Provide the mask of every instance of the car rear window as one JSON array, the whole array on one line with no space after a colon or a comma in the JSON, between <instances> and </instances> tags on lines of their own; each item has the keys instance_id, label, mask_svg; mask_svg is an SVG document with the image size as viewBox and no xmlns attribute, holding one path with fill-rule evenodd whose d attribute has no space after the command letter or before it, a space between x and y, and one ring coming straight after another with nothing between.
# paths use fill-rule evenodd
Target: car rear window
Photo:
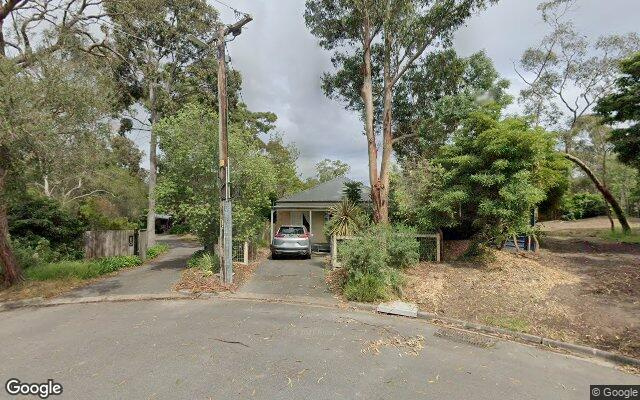
<instances>
[{"instance_id":1,"label":"car rear window","mask_svg":"<svg viewBox=\"0 0 640 400\"><path fill-rule=\"evenodd\" d=\"M304 228L302 227L281 227L279 231L279 233L287 235L294 235L292 234L300 235L304 234Z\"/></svg>"}]
</instances>

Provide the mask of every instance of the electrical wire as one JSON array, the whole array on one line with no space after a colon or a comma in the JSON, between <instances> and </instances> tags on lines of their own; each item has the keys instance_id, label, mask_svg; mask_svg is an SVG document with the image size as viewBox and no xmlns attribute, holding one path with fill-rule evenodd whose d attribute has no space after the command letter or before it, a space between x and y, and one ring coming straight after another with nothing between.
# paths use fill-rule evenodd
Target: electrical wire
<instances>
[{"instance_id":1,"label":"electrical wire","mask_svg":"<svg viewBox=\"0 0 640 400\"><path fill-rule=\"evenodd\" d=\"M247 16L248 14L237 9L219 0L212 0L215 2L228 8L232 10L236 16L236 17L243 16Z\"/></svg>"}]
</instances>

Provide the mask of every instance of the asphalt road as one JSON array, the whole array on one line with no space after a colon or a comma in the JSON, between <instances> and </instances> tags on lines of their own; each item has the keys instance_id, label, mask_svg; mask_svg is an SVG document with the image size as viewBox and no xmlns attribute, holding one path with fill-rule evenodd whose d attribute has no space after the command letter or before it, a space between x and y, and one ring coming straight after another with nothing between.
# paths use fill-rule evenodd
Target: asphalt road
<instances>
[{"instance_id":1,"label":"asphalt road","mask_svg":"<svg viewBox=\"0 0 640 400\"><path fill-rule=\"evenodd\" d=\"M127 270L121 271L115 276L103 279L94 284L83 287L66 294L65 297L90 297L112 295L143 294L155 294L171 292L174 284L179 280L181 272L185 267L188 260L194 252L202 248L199 244L181 239L175 235L160 235L156 237L158 243L167 243L170 247L170 251L139 267Z\"/></svg>"},{"instance_id":2,"label":"asphalt road","mask_svg":"<svg viewBox=\"0 0 640 400\"><path fill-rule=\"evenodd\" d=\"M251 279L240 288L241 293L276 295L281 298L288 298L294 296L303 296L337 302L327 287L325 280L325 272L324 257L315 255L310 259L305 259L298 257L282 257L276 260L269 259L262 262Z\"/></svg>"},{"instance_id":3,"label":"asphalt road","mask_svg":"<svg viewBox=\"0 0 640 400\"><path fill-rule=\"evenodd\" d=\"M594 362L507 341L499 341L492 349L434 336L435 327L422 321L333 308L219 299L83 304L34 309L22 309L0 313L0 379L18 378L25 382L41 382L50 377L64 386L64 394L58 398L77 399L451 399L589 399L589 384L640 383L640 378ZM400 338L402 342L417 335L424 336L424 348L415 355L407 348L380 345L378 354L372 350L363 352L373 341ZM3 390L0 398L9 398Z\"/></svg>"}]
</instances>

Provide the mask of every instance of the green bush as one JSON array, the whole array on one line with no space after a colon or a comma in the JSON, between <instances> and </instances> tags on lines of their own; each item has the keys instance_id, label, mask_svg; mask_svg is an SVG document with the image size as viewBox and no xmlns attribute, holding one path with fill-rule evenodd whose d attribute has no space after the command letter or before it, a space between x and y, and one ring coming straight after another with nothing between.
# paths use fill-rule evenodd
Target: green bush
<instances>
[{"instance_id":1,"label":"green bush","mask_svg":"<svg viewBox=\"0 0 640 400\"><path fill-rule=\"evenodd\" d=\"M391 230L386 228L386 245L388 256L388 265L393 268L403 269L411 265L418 263L419 259L419 250L420 244L415 237L416 232L415 229L402 225L397 225Z\"/></svg>"},{"instance_id":2,"label":"green bush","mask_svg":"<svg viewBox=\"0 0 640 400\"><path fill-rule=\"evenodd\" d=\"M572 195L564 196L562 203L563 219L570 220L588 218L603 215L605 215L607 211L607 204L601 195L585 192L580 192Z\"/></svg>"},{"instance_id":3,"label":"green bush","mask_svg":"<svg viewBox=\"0 0 640 400\"><path fill-rule=\"evenodd\" d=\"M154 245L149 248L148 248L146 253L147 259L153 259L164 253L168 252L170 248L167 244L162 243Z\"/></svg>"},{"instance_id":4,"label":"green bush","mask_svg":"<svg viewBox=\"0 0 640 400\"><path fill-rule=\"evenodd\" d=\"M176 224L171 227L169 231L169 234L175 234L177 235L190 233L190 227L186 224Z\"/></svg>"},{"instance_id":5,"label":"green bush","mask_svg":"<svg viewBox=\"0 0 640 400\"><path fill-rule=\"evenodd\" d=\"M355 274L357 276L349 277L344 288L344 294L349 300L363 302L372 302L380 300L384 300L388 298L388 288L382 275L378 274Z\"/></svg>"},{"instance_id":6,"label":"green bush","mask_svg":"<svg viewBox=\"0 0 640 400\"><path fill-rule=\"evenodd\" d=\"M343 262L350 274L358 272L362 274L379 274L381 270L387 266L388 256L384 246L379 238L372 234L371 229L363 235L354 239L343 242L339 251L342 256Z\"/></svg>"},{"instance_id":7,"label":"green bush","mask_svg":"<svg viewBox=\"0 0 640 400\"><path fill-rule=\"evenodd\" d=\"M187 268L197 268L209 274L213 274L218 272L220 268L219 265L219 260L217 256L205 250L197 250L187 262Z\"/></svg>"},{"instance_id":8,"label":"green bush","mask_svg":"<svg viewBox=\"0 0 640 400\"><path fill-rule=\"evenodd\" d=\"M8 213L9 230L13 241L13 246L18 248L19 256L19 261L23 267L28 268L39 262L47 263L68 260L74 260L81 259L83 255L82 248L82 236L86 226L77 218L61 207L59 203L55 200L28 192L13 202L9 208Z\"/></svg>"},{"instance_id":9,"label":"green bush","mask_svg":"<svg viewBox=\"0 0 640 400\"><path fill-rule=\"evenodd\" d=\"M366 230L362 236L342 243L339 252L343 257L343 262L347 270L347 279L344 289L345 296L351 300L370 302L389 298L394 292L399 293L403 279L400 270L418 262L419 258L419 244L414 236L415 232L410 228L403 226L375 225Z\"/></svg>"},{"instance_id":10,"label":"green bush","mask_svg":"<svg viewBox=\"0 0 640 400\"><path fill-rule=\"evenodd\" d=\"M143 260L136 256L117 256L115 257L109 257L91 261L64 261L45 264L41 264L25 270L25 278L29 280L39 281L63 279L73 278L84 279L90 279L125 268L141 265Z\"/></svg>"},{"instance_id":11,"label":"green bush","mask_svg":"<svg viewBox=\"0 0 640 400\"><path fill-rule=\"evenodd\" d=\"M98 264L101 274L110 273L124 268L128 268L141 265L143 261L137 256L116 256L112 257L108 257L97 260L96 263Z\"/></svg>"}]
</instances>

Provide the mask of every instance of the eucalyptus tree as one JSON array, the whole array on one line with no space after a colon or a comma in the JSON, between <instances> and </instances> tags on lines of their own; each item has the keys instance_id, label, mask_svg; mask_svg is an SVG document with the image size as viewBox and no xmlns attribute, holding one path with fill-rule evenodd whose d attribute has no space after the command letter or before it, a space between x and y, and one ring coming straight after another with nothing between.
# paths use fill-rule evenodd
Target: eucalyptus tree
<instances>
[{"instance_id":1,"label":"eucalyptus tree","mask_svg":"<svg viewBox=\"0 0 640 400\"><path fill-rule=\"evenodd\" d=\"M76 133L72 130L80 126L76 124L85 117L81 114L93 106L99 97L85 98L90 103L74 102L83 90L76 91L81 84L71 79L62 79L61 70L55 68L55 64L75 57L74 52L89 53L104 59L108 54L105 35L98 29L92 29L96 22L105 19L100 0L0 0L0 9L0 99L0 259L6 284L12 284L21 279L21 271L10 245L7 218L7 190L22 190L24 183L24 170L38 153L54 141Z\"/></svg>"},{"instance_id":2,"label":"eucalyptus tree","mask_svg":"<svg viewBox=\"0 0 640 400\"><path fill-rule=\"evenodd\" d=\"M149 122L138 120L139 128L150 132L149 158L150 162L148 181L149 190L148 201L147 230L148 238L151 245L155 240L155 224L157 165L157 140L154 126L164 111L176 111L172 104L178 92L179 83L184 84L184 77L201 58L201 50L191 41L195 38L204 42L209 42L215 34L217 26L217 11L203 0L105 0L105 10L111 21L108 27L113 33L114 49L118 62L116 66L117 76L123 90L122 105L129 106L139 104L143 105L150 115ZM211 81L206 80L202 83L212 85Z\"/></svg>"},{"instance_id":3,"label":"eucalyptus tree","mask_svg":"<svg viewBox=\"0 0 640 400\"><path fill-rule=\"evenodd\" d=\"M527 87L521 91L521 102L527 112L533 116L536 123L559 131L564 149L564 156L581 169L590 179L616 214L624 230L629 232L630 228L623 211L615 198L590 169L584 161L572 154L577 124L582 117L592 112L593 108L599 100L612 92L618 72L617 67L620 60L640 49L640 37L636 34L600 36L593 44L582 34L576 31L568 16L576 4L576 0L553 0L541 4L538 8L541 12L543 20L551 30L537 47L527 49L522 55L517 72Z\"/></svg>"},{"instance_id":4,"label":"eucalyptus tree","mask_svg":"<svg viewBox=\"0 0 640 400\"><path fill-rule=\"evenodd\" d=\"M389 206L389 183L395 124L393 116L394 106L393 101L398 85L421 58L429 56L434 50L450 45L455 32L472 14L496 0L403 0L399 1L347 0L308 0L306 4L305 20L312 33L320 39L320 45L326 49L334 51L333 62L336 69L335 74L324 74L325 92L330 96L347 101L347 107L363 110L364 130L368 142L369 174L375 222L388 222ZM381 135L380 146L376 140L377 134ZM353 93L359 93L360 99L354 98ZM359 75L348 74L355 69ZM378 154L381 149L380 166Z\"/></svg>"}]
</instances>

